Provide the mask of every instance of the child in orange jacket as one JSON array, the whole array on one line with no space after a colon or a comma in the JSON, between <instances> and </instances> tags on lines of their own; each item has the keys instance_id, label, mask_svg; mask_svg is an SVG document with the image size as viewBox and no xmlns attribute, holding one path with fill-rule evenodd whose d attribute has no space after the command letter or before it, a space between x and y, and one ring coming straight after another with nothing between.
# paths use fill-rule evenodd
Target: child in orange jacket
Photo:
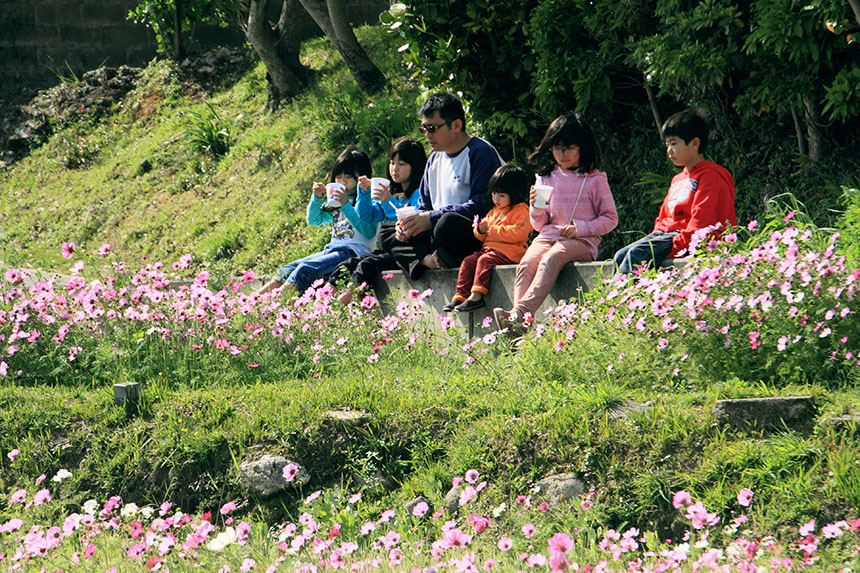
<instances>
[{"instance_id":1,"label":"child in orange jacket","mask_svg":"<svg viewBox=\"0 0 860 573\"><path fill-rule=\"evenodd\" d=\"M526 243L532 231L527 203L529 188L528 177L521 167L510 165L503 165L496 170L489 182L488 190L494 206L483 220L476 217L474 236L485 244L481 249L464 259L459 269L456 293L450 302L442 310L446 312L455 311L462 313L468 313L485 306L484 296L488 293L490 272L494 266L502 264L515 264L519 262L526 250Z\"/></svg>"}]
</instances>

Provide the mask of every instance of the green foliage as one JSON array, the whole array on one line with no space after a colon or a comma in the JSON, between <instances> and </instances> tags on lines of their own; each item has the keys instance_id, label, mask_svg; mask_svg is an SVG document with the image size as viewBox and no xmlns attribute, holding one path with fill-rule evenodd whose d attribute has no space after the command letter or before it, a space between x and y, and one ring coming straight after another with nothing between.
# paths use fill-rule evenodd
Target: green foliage
<instances>
[{"instance_id":1,"label":"green foliage","mask_svg":"<svg viewBox=\"0 0 860 573\"><path fill-rule=\"evenodd\" d=\"M137 23L141 23L152 29L156 37L159 53L175 59L184 56L187 47L193 48L194 39L193 35L196 24L205 23L223 27L227 26L231 15L238 7L236 0L143 0L129 11L128 18ZM176 31L177 17L180 25L178 44ZM191 42L191 46L185 45Z\"/></svg>"},{"instance_id":2,"label":"green foliage","mask_svg":"<svg viewBox=\"0 0 860 573\"><path fill-rule=\"evenodd\" d=\"M216 157L220 157L226 155L232 144L233 137L229 125L224 122L217 113L211 103L207 102L207 107L210 113L190 111L186 114L188 118L184 132L185 139L192 148L200 152L210 153ZM241 115L234 120L234 124L240 120Z\"/></svg>"},{"instance_id":3,"label":"green foliage","mask_svg":"<svg viewBox=\"0 0 860 573\"><path fill-rule=\"evenodd\" d=\"M843 193L841 201L844 207L844 211L841 217L841 226L846 255L853 264L860 265L860 189L854 188L843 187Z\"/></svg>"},{"instance_id":4,"label":"green foliage","mask_svg":"<svg viewBox=\"0 0 860 573\"><path fill-rule=\"evenodd\" d=\"M410 93L394 93L379 94L369 99L355 84L349 83L336 92L319 99L315 107L313 121L318 134L318 150L327 156L336 157L347 145L355 145L373 158L384 157L395 140L407 135L417 136L416 104Z\"/></svg>"}]
</instances>

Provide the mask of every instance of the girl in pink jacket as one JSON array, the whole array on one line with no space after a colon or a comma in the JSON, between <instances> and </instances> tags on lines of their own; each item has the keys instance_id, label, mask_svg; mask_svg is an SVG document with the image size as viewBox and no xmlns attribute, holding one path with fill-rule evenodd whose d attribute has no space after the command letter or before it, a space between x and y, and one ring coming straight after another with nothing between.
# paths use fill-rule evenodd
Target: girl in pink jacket
<instances>
[{"instance_id":1,"label":"girl in pink jacket","mask_svg":"<svg viewBox=\"0 0 860 573\"><path fill-rule=\"evenodd\" d=\"M517 268L514 292L514 307L509 311L499 308L493 310L499 329L507 327L511 333L521 332L549 294L563 266L569 262L595 261L600 237L616 227L618 219L615 204L604 172L597 170L598 157L596 140L590 126L576 114L568 113L557 118L551 123L538 147L529 158L529 162L537 166L537 184L553 186L548 207L535 206L536 194L533 187L530 194L530 218L532 226L539 234L529 247Z\"/></svg>"}]
</instances>

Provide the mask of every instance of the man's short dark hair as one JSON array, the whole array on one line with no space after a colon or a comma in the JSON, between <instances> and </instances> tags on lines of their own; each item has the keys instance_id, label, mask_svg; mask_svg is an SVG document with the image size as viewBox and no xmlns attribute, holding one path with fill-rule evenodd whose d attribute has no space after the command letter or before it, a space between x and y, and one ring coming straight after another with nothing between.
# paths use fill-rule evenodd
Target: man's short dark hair
<instances>
[{"instance_id":1,"label":"man's short dark hair","mask_svg":"<svg viewBox=\"0 0 860 573\"><path fill-rule=\"evenodd\" d=\"M445 120L449 124L457 119L461 120L464 131L465 129L465 113L460 98L454 94L443 92L438 92L431 95L420 107L418 111L419 115L426 117L432 116L434 112L438 112L441 118Z\"/></svg>"},{"instance_id":2,"label":"man's short dark hair","mask_svg":"<svg viewBox=\"0 0 860 573\"><path fill-rule=\"evenodd\" d=\"M707 150L709 135L709 127L707 122L703 116L695 109L688 109L681 112L676 113L669 117L664 123L661 130L664 139L674 136L682 139L686 145L694 138L700 138L699 153L703 153Z\"/></svg>"}]
</instances>

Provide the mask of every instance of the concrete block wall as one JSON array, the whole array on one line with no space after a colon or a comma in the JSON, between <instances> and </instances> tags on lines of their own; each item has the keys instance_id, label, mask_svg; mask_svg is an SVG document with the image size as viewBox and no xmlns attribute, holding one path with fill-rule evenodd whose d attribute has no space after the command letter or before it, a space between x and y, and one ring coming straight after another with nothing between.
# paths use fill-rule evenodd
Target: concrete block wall
<instances>
[{"instance_id":1,"label":"concrete block wall","mask_svg":"<svg viewBox=\"0 0 860 573\"><path fill-rule=\"evenodd\" d=\"M408 293L412 288L421 292L432 288L433 294L425 300L433 310L428 320L438 323L438 315L444 314L441 309L455 293L458 269L426 271L419 280L412 281L401 271L394 272L393 277L387 280L378 279L373 286L385 314L390 314L399 301L408 299ZM548 297L538 311L537 318L541 319L544 311L558 305L563 300L574 300L602 280L612 275L614 265L610 260L587 263L570 263L564 267ZM481 325L485 318L491 317L494 306L509 309L513 306L516 265L500 265L493 269L485 307L474 312L465 314L454 312L448 314L455 322L464 327L470 338L482 335L489 330L495 330L495 326L485 330Z\"/></svg>"},{"instance_id":2,"label":"concrete block wall","mask_svg":"<svg viewBox=\"0 0 860 573\"><path fill-rule=\"evenodd\" d=\"M143 65L156 55L156 41L149 29L126 19L128 13L140 0L0 0L0 96L20 93L26 89L39 89L58 84L57 72L68 76L67 63L78 76L103 64L114 67L124 64L136 66ZM356 22L376 22L380 12L387 8L389 0L347 0L348 12ZM209 46L239 44L245 42L240 31L199 27L197 35L203 45ZM311 36L320 32L310 17L303 13L306 20L306 35Z\"/></svg>"}]
</instances>

